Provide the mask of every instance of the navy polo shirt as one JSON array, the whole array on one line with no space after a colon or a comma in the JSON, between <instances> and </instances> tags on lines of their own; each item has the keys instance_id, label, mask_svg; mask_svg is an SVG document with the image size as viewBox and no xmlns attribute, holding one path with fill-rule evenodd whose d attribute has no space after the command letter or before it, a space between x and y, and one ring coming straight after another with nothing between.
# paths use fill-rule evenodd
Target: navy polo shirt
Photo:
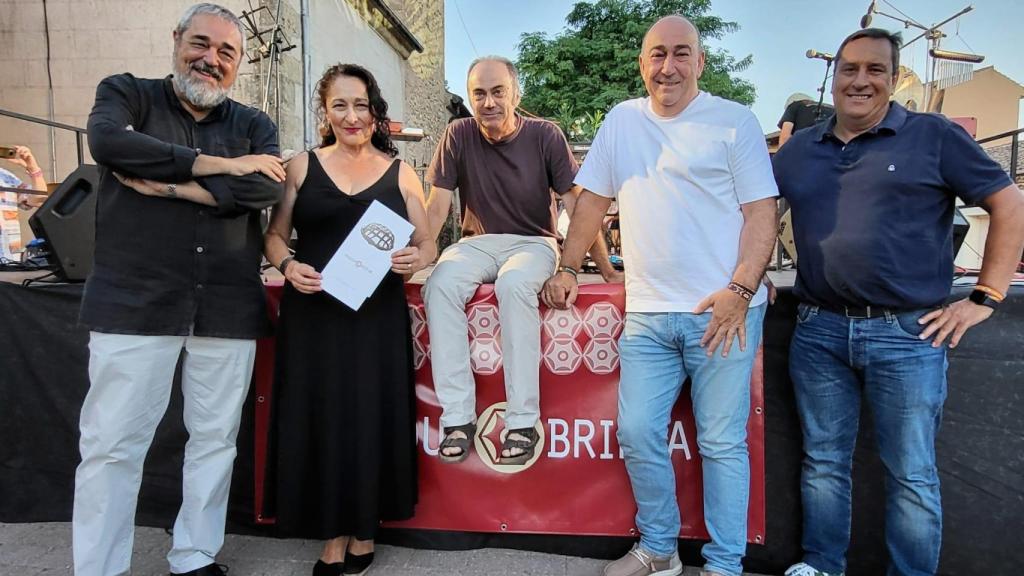
<instances>
[{"instance_id":1,"label":"navy polo shirt","mask_svg":"<svg viewBox=\"0 0 1024 576\"><path fill-rule=\"evenodd\" d=\"M825 307L878 305L894 309L915 309L941 305L950 293L953 271L952 222L956 196L973 205L1012 183L1008 176L961 127L939 115L910 112L894 102L881 123L845 144L834 135L835 117L812 128L797 132L773 158L773 169L780 193L791 205L793 233L799 258L795 294L800 300Z\"/></svg>"}]
</instances>

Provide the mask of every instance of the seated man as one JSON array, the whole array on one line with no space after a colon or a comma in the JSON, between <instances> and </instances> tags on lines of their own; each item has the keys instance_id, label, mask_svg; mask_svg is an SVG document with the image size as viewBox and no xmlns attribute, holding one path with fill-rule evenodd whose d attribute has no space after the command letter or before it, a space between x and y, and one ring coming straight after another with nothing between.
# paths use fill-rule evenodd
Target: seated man
<instances>
[{"instance_id":1,"label":"seated man","mask_svg":"<svg viewBox=\"0 0 1024 576\"><path fill-rule=\"evenodd\" d=\"M432 232L436 238L448 213L454 188L459 188L463 215L463 239L445 250L424 288L434 385L443 410L440 422L445 434L438 453L444 462L458 462L467 458L476 420L475 385L471 369L465 306L482 283L494 282L502 331L504 374L508 405L500 464L524 463L533 457L538 439L535 426L539 418L540 319L537 294L558 263L554 206L551 189L572 209L578 191L572 185L578 167L559 128L551 122L519 116L515 111L520 99L517 71L508 59L493 56L479 59L469 67L468 90L475 117L452 121L437 148L425 179L433 185L427 207ZM609 279L615 270L603 263L600 267Z\"/></svg>"}]
</instances>

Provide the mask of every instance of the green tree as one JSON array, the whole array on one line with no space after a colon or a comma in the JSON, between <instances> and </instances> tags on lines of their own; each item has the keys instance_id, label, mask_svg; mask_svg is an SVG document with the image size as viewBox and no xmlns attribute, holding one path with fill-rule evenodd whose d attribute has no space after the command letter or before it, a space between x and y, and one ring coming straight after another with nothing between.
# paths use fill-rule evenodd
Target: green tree
<instances>
[{"instance_id":1,"label":"green tree","mask_svg":"<svg viewBox=\"0 0 1024 576\"><path fill-rule=\"evenodd\" d=\"M710 14L711 0L598 0L592 3L576 3L566 18L567 30L553 38L539 32L523 34L518 45L518 65L524 94L521 106L530 113L557 119L567 133L595 131L604 113L621 101L646 94L637 65L643 34L660 17L670 14L682 14L691 20L701 32L706 55L706 64L700 83L701 90L748 105L755 100L755 89L751 82L732 76L752 64L751 54L738 60L724 50L707 48L707 39L720 39L727 33L738 30L738 25Z\"/></svg>"}]
</instances>

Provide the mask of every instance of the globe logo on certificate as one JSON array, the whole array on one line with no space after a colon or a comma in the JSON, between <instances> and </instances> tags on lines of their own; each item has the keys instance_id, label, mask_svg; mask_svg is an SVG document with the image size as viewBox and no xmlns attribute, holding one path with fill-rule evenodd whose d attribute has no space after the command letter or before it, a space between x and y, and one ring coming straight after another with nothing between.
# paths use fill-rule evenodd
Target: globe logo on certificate
<instances>
[{"instance_id":1,"label":"globe logo on certificate","mask_svg":"<svg viewBox=\"0 0 1024 576\"><path fill-rule=\"evenodd\" d=\"M369 223L360 230L363 237L369 244L382 251L389 251L393 249L395 244L395 237L391 230L383 225L375 223Z\"/></svg>"}]
</instances>

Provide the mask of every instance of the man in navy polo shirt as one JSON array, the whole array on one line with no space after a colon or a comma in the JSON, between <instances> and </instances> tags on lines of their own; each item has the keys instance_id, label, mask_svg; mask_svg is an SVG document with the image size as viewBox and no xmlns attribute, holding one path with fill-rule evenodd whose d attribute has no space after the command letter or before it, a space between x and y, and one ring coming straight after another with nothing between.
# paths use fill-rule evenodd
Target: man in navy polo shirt
<instances>
[{"instance_id":1,"label":"man in navy polo shirt","mask_svg":"<svg viewBox=\"0 0 1024 576\"><path fill-rule=\"evenodd\" d=\"M794 135L773 161L780 194L790 202L799 262L795 293L801 302L790 352L790 367L803 434L805 454L802 473L803 561L787 569L786 576L819 576L843 574L850 532L852 460L862 396L871 408L881 458L886 470L886 541L891 560L889 575L934 575L938 566L942 517L934 444L946 391L946 344L954 348L968 329L989 317L1007 290L1024 245L1024 198L1002 169L958 126L939 115L914 113L889 100L897 75L900 37L880 29L865 29L848 36L840 46L832 89L836 113L831 120ZM955 198L984 207L991 216L979 285L970 298L943 305L950 292L953 268L951 225Z\"/></svg>"}]
</instances>

